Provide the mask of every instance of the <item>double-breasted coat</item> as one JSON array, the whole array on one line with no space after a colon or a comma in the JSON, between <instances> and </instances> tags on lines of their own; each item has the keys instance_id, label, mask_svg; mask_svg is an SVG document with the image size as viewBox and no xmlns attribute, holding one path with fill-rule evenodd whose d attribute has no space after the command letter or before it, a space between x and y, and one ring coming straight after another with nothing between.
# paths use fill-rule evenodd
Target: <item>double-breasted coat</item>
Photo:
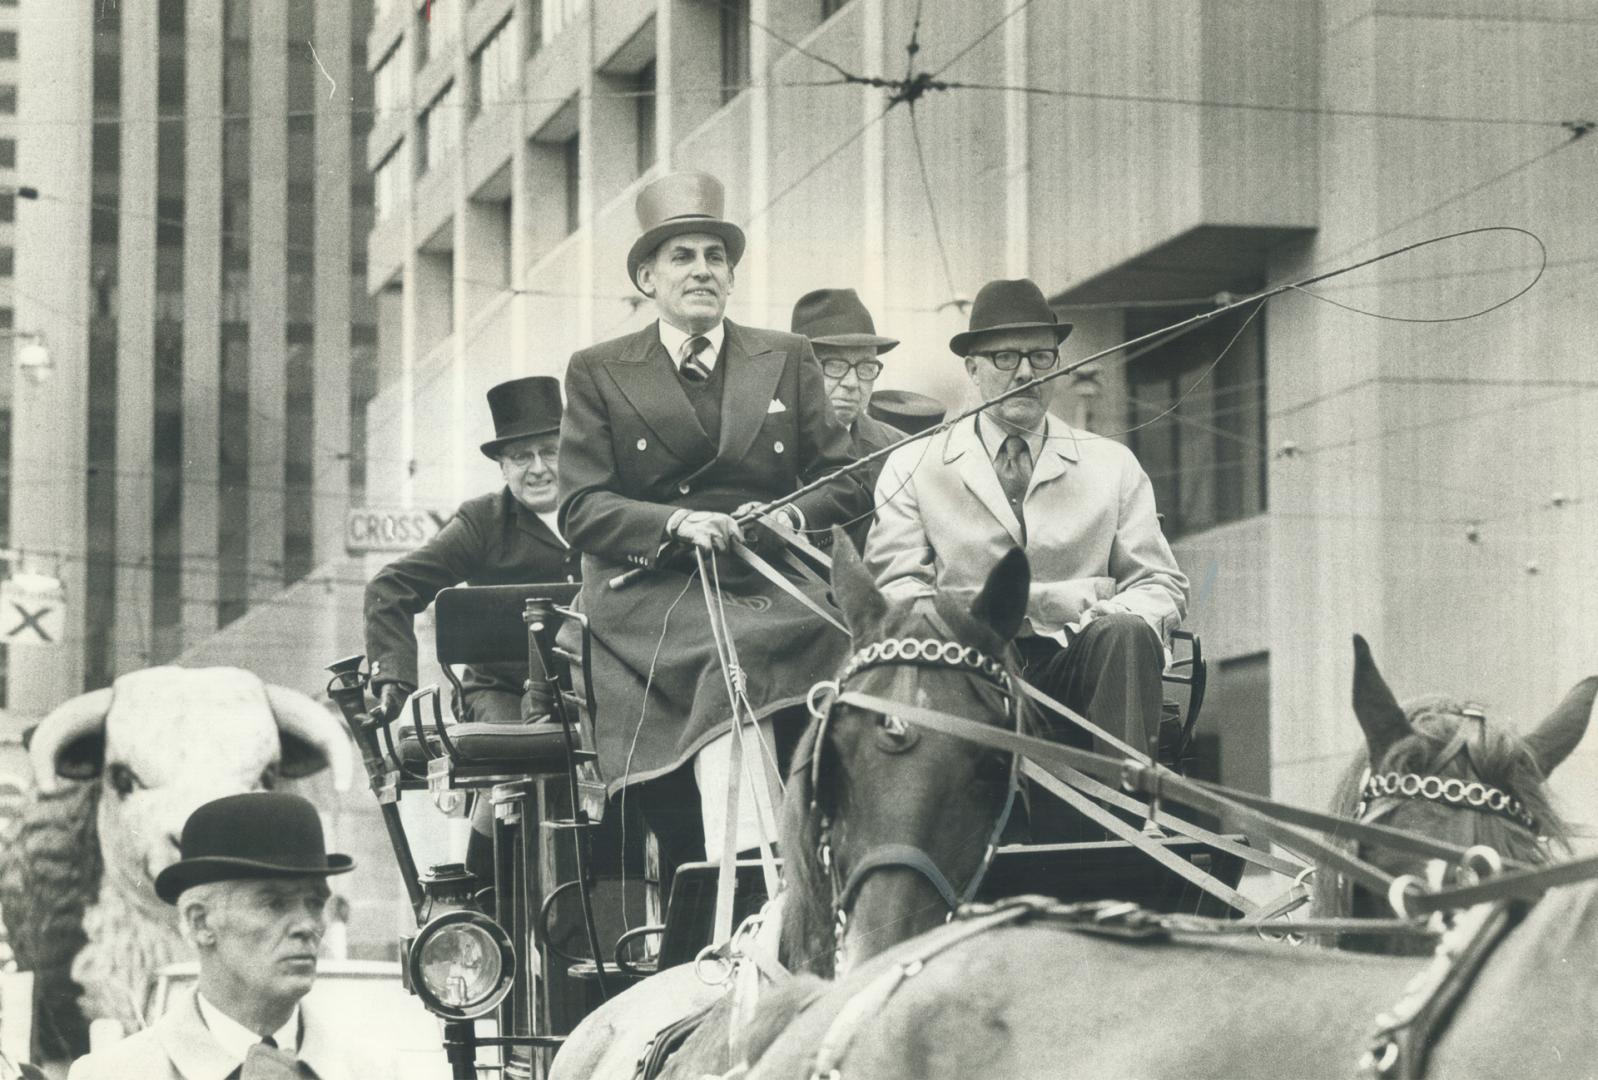
<instances>
[{"instance_id":1,"label":"double-breasted coat","mask_svg":"<svg viewBox=\"0 0 1598 1080\"><path fill-rule=\"evenodd\" d=\"M397 681L415 688L417 681L417 644L413 621L443 589L460 584L483 585L572 582L580 575L579 555L554 534L539 516L516 501L507 487L463 502L454 516L430 542L387 565L369 582L365 594L366 641L374 686ZM521 665L467 666L461 674L468 718L491 718L475 715L488 700L488 692L515 695L518 703L527 674ZM492 719L519 720L519 708Z\"/></svg>"},{"instance_id":2,"label":"double-breasted coat","mask_svg":"<svg viewBox=\"0 0 1598 1080\"><path fill-rule=\"evenodd\" d=\"M711 438L659 336L658 324L576 353L568 366L560 465L561 532L583 553L583 603L593 634L592 664L600 767L612 789L668 773L729 727L732 711L692 558L661 561L668 522L677 508L731 512L747 501L777 498L853 460L848 433L834 418L809 341L789 333L743 327L728 321L715 375L721 384L718 434ZM726 619L756 717L802 703L812 683L833 674L847 652L847 637L776 586L723 555L717 561ZM823 537L828 526L870 513L869 492L856 476L835 478L796 501L813 538ZM611 577L639 565L652 571L622 590L608 587ZM828 605L825 588L794 579L816 604Z\"/></svg>"},{"instance_id":3,"label":"double-breasted coat","mask_svg":"<svg viewBox=\"0 0 1598 1080\"><path fill-rule=\"evenodd\" d=\"M1011 546L1024 547L1032 569L1028 613L1031 631L1051 634L1073 624L1097 601L1112 600L1150 625L1165 640L1185 614L1188 585L1159 526L1150 481L1130 450L1118 442L1074 429L1049 414L1042 451L1037 458L1022 505L1026 536L1004 493L974 417L930 438L931 446L912 444L889 455L877 482L877 518L868 539L865 561L890 599L930 594L934 589L979 589L991 568Z\"/></svg>"}]
</instances>

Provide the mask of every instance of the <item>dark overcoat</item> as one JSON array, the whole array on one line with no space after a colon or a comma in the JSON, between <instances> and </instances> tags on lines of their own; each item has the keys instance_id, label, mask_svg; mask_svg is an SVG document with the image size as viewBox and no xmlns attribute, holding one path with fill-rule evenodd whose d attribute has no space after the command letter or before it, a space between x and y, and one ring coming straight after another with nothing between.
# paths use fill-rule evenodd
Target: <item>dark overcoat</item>
<instances>
[{"instance_id":1,"label":"dark overcoat","mask_svg":"<svg viewBox=\"0 0 1598 1080\"><path fill-rule=\"evenodd\" d=\"M577 581L580 573L579 555L560 540L536 514L518 503L507 488L467 500L433 540L384 567L368 584L365 594L365 631L373 685L398 681L414 687L417 681L417 647L413 619L430 605L440 590L460 584L489 585ZM466 666L461 676L468 712L472 712L472 699L485 691L509 692L519 699L526 673L522 665Z\"/></svg>"},{"instance_id":2,"label":"dark overcoat","mask_svg":"<svg viewBox=\"0 0 1598 1080\"><path fill-rule=\"evenodd\" d=\"M851 427L851 449L857 458L892 445L903 439L906 433L895 427L862 412ZM849 524L846 528L858 549L863 550L874 516L874 506L872 511L858 521ZM861 469L862 482L868 485L868 490L875 491L876 481L882 469L885 459L881 459Z\"/></svg>"},{"instance_id":3,"label":"dark overcoat","mask_svg":"<svg viewBox=\"0 0 1598 1080\"><path fill-rule=\"evenodd\" d=\"M567 410L561 440L560 518L563 534L584 553L583 603L594 635L593 674L600 766L612 790L671 771L730 725L731 709L693 559L662 558L667 524L676 508L730 512L747 501L774 499L853 460L848 432L834 419L812 349L805 338L778 331L742 327L729 322L717 364L723 383L717 440L708 436L654 325L574 354L566 375ZM760 718L803 701L813 682L833 675L847 652L848 637L787 594L724 555L717 560L725 612L754 712ZM826 528L870 512L869 493L857 476L835 479L796 501L813 538L824 536ZM635 565L653 569L627 588L610 589L608 580ZM818 605L830 605L824 587L795 580Z\"/></svg>"}]
</instances>

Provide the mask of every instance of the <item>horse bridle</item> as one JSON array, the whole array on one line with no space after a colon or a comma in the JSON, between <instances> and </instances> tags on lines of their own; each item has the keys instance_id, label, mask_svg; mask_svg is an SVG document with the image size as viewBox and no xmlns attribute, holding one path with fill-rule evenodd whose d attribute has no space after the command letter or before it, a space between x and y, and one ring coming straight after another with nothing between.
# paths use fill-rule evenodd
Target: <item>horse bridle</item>
<instances>
[{"instance_id":1,"label":"horse bridle","mask_svg":"<svg viewBox=\"0 0 1598 1080\"><path fill-rule=\"evenodd\" d=\"M1375 773L1367 766L1360 784L1360 800L1355 813L1356 819L1365 821L1372 805L1380 799L1422 800L1491 813L1538 833L1540 824L1518 797L1481 781L1393 771ZM1461 753L1470 761L1471 739L1464 731L1457 733L1443 751L1439 768ZM1485 711L1471 703L1449 713L1482 724L1486 718Z\"/></svg>"},{"instance_id":2,"label":"horse bridle","mask_svg":"<svg viewBox=\"0 0 1598 1080\"><path fill-rule=\"evenodd\" d=\"M974 675L996 688L1005 700L1007 720L1018 733L1021 725L1021 700L1004 665L975 648L945 639L900 637L871 643L851 655L837 681L820 681L811 688L808 705L817 726L809 766L810 796L809 812L817 821L817 856L827 874L831 890L835 948L841 948L850 910L868 876L878 870L895 867L918 872L937 892L951 914L974 897L989 868L1012 807L1017 785L1018 760L1012 754L1004 806L986 843L982 860L965 887L957 892L937 864L924 850L911 844L889 843L869 849L843 878L832 848L832 820L820 805L823 754L834 707L848 703L846 685L852 677L864 671L884 667L929 667L955 670ZM882 714L882 724L889 733L903 735L908 730L902 721L889 714Z\"/></svg>"}]
</instances>

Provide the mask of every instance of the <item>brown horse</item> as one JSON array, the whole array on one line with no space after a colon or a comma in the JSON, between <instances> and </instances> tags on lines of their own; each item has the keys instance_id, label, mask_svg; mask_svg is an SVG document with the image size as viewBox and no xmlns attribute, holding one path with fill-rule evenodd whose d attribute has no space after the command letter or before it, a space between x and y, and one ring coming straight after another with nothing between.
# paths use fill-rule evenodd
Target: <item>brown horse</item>
<instances>
[{"instance_id":1,"label":"brown horse","mask_svg":"<svg viewBox=\"0 0 1598 1080\"><path fill-rule=\"evenodd\" d=\"M1077 933L1041 922L992 929L927 955L945 931L898 946L832 985L782 1029L755 1062L748 1079L811 1077L939 1080L971 1077L1346 1077L1356 1073L1375 1018L1395 1005L1424 962L1413 959L1184 936L1167 943ZM1476 974L1453 1018L1431 1043L1430 1070L1439 1077L1591 1077L1598 1052L1598 883L1552 890L1501 942ZM1495 757L1512 764L1508 773L1483 772L1521 801L1504 811L1525 811L1544 830L1554 823L1541 790L1544 775L1570 752L1585 730L1598 682L1590 677L1523 744L1499 729L1476 750L1474 733L1460 737L1477 768L1487 769ZM1456 759L1439 757L1459 732L1444 735L1436 704L1411 718L1400 712L1360 642L1355 681L1355 706L1370 743L1369 756L1384 767L1448 768ZM1468 804L1423 801L1367 808L1392 824L1429 827L1454 839L1484 839L1497 826ZM1507 832L1497 838L1514 854L1531 859L1524 835L1517 850Z\"/></svg>"},{"instance_id":2,"label":"brown horse","mask_svg":"<svg viewBox=\"0 0 1598 1080\"><path fill-rule=\"evenodd\" d=\"M917 730L888 717L840 704L811 724L795 753L782 800L779 843L785 866L777 959L793 975L765 996L761 1016L785 1015L787 1004L805 1001L842 967L856 965L947 920L946 890L969 886L983 869L1012 790L1011 761L1007 755L974 752L962 740ZM1016 723L1021 713L1002 659L1025 611L1030 574L1024 554L1016 549L999 562L976 597L940 594L929 601L886 603L847 537L835 531L832 585L857 650L841 678L864 693L950 711L992 723ZM663 1076L697 1076L731 1067L729 1032L736 1003L725 986L706 986L687 964L646 980L603 1005L578 1027L555 1058L551 1077L628 1077L658 1030L709 1008L704 1019L671 1056ZM915 644L914 656L897 648L883 649L887 642Z\"/></svg>"},{"instance_id":3,"label":"brown horse","mask_svg":"<svg viewBox=\"0 0 1598 1080\"><path fill-rule=\"evenodd\" d=\"M1375 666L1365 639L1355 636L1355 710L1366 740L1343 774L1333 798L1332 813L1357 820L1379 822L1464 847L1484 845L1515 862L1537 866L1569 851L1569 832L1550 801L1545 779L1576 748L1585 732L1593 696L1593 679L1578 684L1540 726L1524 738L1471 702L1443 695L1429 695L1400 706ZM1314 912L1324 916L1391 917L1389 901L1333 872L1316 875ZM1349 843L1348 849L1394 876L1409 874L1425 879L1426 867L1419 856L1378 847L1368 851ZM1364 951L1430 953L1432 944L1423 938L1344 935L1338 945ZM1466 813L1475 798L1482 804ZM1496 812L1487 802L1502 803Z\"/></svg>"}]
</instances>

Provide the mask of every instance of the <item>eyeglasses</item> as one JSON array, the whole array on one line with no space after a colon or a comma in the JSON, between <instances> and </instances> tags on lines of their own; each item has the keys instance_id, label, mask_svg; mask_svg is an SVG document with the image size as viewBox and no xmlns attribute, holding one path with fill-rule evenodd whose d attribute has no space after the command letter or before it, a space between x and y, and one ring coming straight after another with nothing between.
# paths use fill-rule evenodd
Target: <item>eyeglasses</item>
<instances>
[{"instance_id":1,"label":"eyeglasses","mask_svg":"<svg viewBox=\"0 0 1598 1080\"><path fill-rule=\"evenodd\" d=\"M879 360L867 359L853 363L842 359L834 358L819 361L825 376L835 379L843 379L852 369L859 380L870 381L879 376L884 366Z\"/></svg>"},{"instance_id":2,"label":"eyeglasses","mask_svg":"<svg viewBox=\"0 0 1598 1080\"><path fill-rule=\"evenodd\" d=\"M989 358L998 371L1012 371L1017 369L1023 356L1027 359L1031 368L1035 371L1041 371L1053 368L1059 362L1059 354L1057 349L1042 349L1023 352L1008 350L989 353L975 353L971 355Z\"/></svg>"},{"instance_id":3,"label":"eyeglasses","mask_svg":"<svg viewBox=\"0 0 1598 1080\"><path fill-rule=\"evenodd\" d=\"M500 455L500 460L511 464L519 468L524 468L532 464L534 460L541 457L546 466L553 466L558 460L558 450L554 448L545 449L531 448L519 448L514 450L506 451Z\"/></svg>"}]
</instances>

